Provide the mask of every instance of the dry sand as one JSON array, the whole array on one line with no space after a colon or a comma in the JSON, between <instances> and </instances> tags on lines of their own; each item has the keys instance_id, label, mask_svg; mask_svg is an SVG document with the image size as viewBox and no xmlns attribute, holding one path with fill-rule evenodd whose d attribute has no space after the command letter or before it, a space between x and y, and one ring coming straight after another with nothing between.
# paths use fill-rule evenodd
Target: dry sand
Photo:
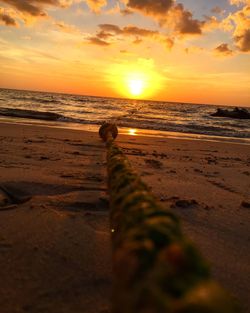
<instances>
[{"instance_id":1,"label":"dry sand","mask_svg":"<svg viewBox=\"0 0 250 313\"><path fill-rule=\"evenodd\" d=\"M66 313L110 313L111 273L111 255L108 219L108 198L106 191L105 149L97 134L91 132L1 123L0 128L0 183L6 193L0 192L0 313L33 312ZM249 222L250 206L250 145L194 140L146 137L122 135L118 137L118 142L134 166L166 208L171 207L182 219L185 232L193 239L211 264L213 274L220 283L237 297L247 312L250 312L249 286L250 276ZM16 196L16 199L7 199L6 192Z\"/></svg>"}]
</instances>

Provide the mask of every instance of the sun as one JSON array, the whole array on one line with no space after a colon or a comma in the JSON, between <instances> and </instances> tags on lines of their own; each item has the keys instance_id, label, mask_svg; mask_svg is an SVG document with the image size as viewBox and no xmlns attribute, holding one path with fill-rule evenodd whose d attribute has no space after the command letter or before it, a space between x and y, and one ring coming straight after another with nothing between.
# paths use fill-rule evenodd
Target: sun
<instances>
[{"instance_id":1,"label":"sun","mask_svg":"<svg viewBox=\"0 0 250 313\"><path fill-rule=\"evenodd\" d=\"M145 82L144 84L143 80L139 79L130 79L128 82L128 86L130 94L133 96L140 96L143 92L144 86L145 88Z\"/></svg>"},{"instance_id":2,"label":"sun","mask_svg":"<svg viewBox=\"0 0 250 313\"><path fill-rule=\"evenodd\" d=\"M151 60L140 59L134 63L130 63L127 61L123 63L113 65L107 68L107 81L109 81L112 86L112 88L116 91L118 95L121 95L126 98L135 99L149 99L156 95L161 89L163 83L163 79L162 75L155 70L154 62Z\"/></svg>"}]
</instances>

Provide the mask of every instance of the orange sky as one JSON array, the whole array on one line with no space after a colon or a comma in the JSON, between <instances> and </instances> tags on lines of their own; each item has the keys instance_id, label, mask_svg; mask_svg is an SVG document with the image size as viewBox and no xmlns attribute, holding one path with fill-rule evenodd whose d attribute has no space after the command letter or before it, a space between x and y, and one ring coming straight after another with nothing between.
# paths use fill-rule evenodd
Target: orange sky
<instances>
[{"instance_id":1,"label":"orange sky","mask_svg":"<svg viewBox=\"0 0 250 313\"><path fill-rule=\"evenodd\" d=\"M250 75L250 0L244 0L199 0L188 0L177 2L170 0L133 0L121 1L91 0L82 1L78 0L0 0L0 87L37 90L117 97L133 97L131 84L140 85L141 94L136 97L158 100L250 106Z\"/></svg>"}]
</instances>

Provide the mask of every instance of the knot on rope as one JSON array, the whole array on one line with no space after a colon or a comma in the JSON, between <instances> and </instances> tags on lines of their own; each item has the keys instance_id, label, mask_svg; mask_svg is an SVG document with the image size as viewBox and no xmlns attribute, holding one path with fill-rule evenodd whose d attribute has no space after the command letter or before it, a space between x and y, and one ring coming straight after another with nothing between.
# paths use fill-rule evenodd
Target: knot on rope
<instances>
[{"instance_id":1,"label":"knot on rope","mask_svg":"<svg viewBox=\"0 0 250 313\"><path fill-rule=\"evenodd\" d=\"M100 136L105 142L112 137L114 140L118 135L118 129L116 125L112 123L105 122L100 128L99 130L99 134Z\"/></svg>"}]
</instances>

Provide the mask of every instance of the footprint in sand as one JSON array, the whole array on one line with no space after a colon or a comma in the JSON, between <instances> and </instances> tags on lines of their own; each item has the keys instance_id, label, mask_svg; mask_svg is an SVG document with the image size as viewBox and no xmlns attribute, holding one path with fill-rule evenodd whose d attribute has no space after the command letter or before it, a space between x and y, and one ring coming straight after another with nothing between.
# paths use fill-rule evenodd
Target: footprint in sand
<instances>
[{"instance_id":1,"label":"footprint in sand","mask_svg":"<svg viewBox=\"0 0 250 313\"><path fill-rule=\"evenodd\" d=\"M0 211L13 209L17 208L17 204L21 204L26 202L30 200L31 196L21 190L16 188L15 186L11 186L10 184L6 183L4 184L0 184Z\"/></svg>"},{"instance_id":2,"label":"footprint in sand","mask_svg":"<svg viewBox=\"0 0 250 313\"><path fill-rule=\"evenodd\" d=\"M104 197L100 197L95 201L89 201L91 202L85 201L77 201L69 203L64 203L62 206L63 209L71 211L81 212L85 212L85 214L90 215L94 213L103 212L107 212L109 207L109 200Z\"/></svg>"},{"instance_id":3,"label":"footprint in sand","mask_svg":"<svg viewBox=\"0 0 250 313\"><path fill-rule=\"evenodd\" d=\"M161 169L163 165L163 163L158 160L150 159L144 159L144 162L151 167L157 169Z\"/></svg>"},{"instance_id":4,"label":"footprint in sand","mask_svg":"<svg viewBox=\"0 0 250 313\"><path fill-rule=\"evenodd\" d=\"M192 208L196 207L198 204L199 203L195 200L194 199L190 200L187 200L182 199L175 201L174 207L185 209Z\"/></svg>"},{"instance_id":5,"label":"footprint in sand","mask_svg":"<svg viewBox=\"0 0 250 313\"><path fill-rule=\"evenodd\" d=\"M217 187L229 192L233 193L237 193L237 191L236 191L230 187L227 186L219 182L211 180L209 180L207 181Z\"/></svg>"}]
</instances>

